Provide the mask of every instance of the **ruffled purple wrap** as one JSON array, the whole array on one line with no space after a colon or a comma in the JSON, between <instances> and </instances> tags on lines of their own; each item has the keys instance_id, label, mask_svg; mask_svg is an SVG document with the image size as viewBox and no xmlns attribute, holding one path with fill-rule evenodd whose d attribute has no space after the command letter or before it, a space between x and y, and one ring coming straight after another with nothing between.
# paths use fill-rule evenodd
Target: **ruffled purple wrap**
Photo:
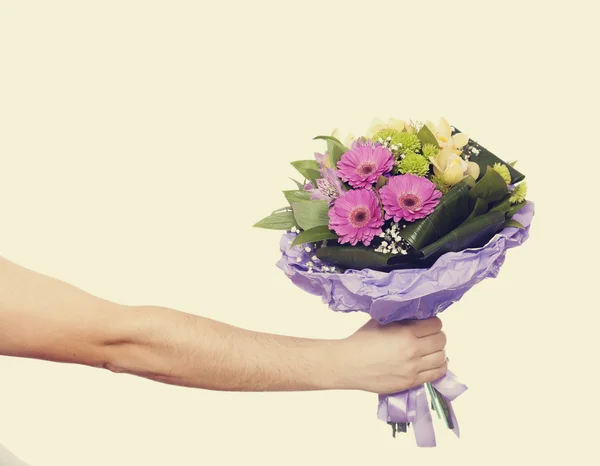
<instances>
[{"instance_id":1,"label":"ruffled purple wrap","mask_svg":"<svg viewBox=\"0 0 600 466\"><path fill-rule=\"evenodd\" d=\"M530 226L534 213L534 204L529 202L512 218L522 224L525 228L508 227L496 234L485 246L444 254L428 269L408 269L383 272L368 269L358 270L347 270L343 273L329 272L314 256L314 251L305 246L289 247L296 233L284 233L281 242L282 257L277 264L296 285L309 293L321 296L332 310L345 312L360 311L365 312L381 323L411 319L426 319L435 316L460 299L472 287L485 278L495 278L504 262L507 250L520 245L528 238ZM435 437L424 385L402 392L380 396L378 415L380 419L394 423L412 422L418 446L436 446ZM431 384L447 399L454 426L453 431L459 436L458 425L450 402L468 388L457 381L449 370L446 375Z\"/></svg>"}]
</instances>

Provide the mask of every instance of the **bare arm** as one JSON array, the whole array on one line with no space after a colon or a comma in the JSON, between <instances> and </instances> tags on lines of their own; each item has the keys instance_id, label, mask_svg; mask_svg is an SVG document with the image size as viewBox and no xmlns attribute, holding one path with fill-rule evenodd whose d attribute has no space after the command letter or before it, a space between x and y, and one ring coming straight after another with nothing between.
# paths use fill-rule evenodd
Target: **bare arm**
<instances>
[{"instance_id":1,"label":"bare arm","mask_svg":"<svg viewBox=\"0 0 600 466\"><path fill-rule=\"evenodd\" d=\"M125 306L99 298L64 282L29 270L0 257L0 354L101 367L117 372L124 372L171 384L217 390L262 391L271 390L361 389L378 392L392 392L438 378L446 371L446 363L444 351L445 338L438 318L411 324L381 326L372 321L353 335L342 340L320 340L296 338L250 331L191 314L157 306Z\"/></svg>"}]
</instances>

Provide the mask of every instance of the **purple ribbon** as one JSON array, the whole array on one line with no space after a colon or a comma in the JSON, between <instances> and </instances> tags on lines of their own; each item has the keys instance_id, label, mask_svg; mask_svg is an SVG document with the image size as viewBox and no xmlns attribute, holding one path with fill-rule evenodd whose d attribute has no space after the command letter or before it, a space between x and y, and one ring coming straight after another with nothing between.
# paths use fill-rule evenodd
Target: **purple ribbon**
<instances>
[{"instance_id":1,"label":"purple ribbon","mask_svg":"<svg viewBox=\"0 0 600 466\"><path fill-rule=\"evenodd\" d=\"M414 431L418 447L436 447L435 434L429 404L426 393L425 384L421 386L393 394L379 396L378 418L386 422L403 423L411 422ZM458 423L451 402L460 395L467 390L467 386L457 381L455 376L450 370L445 375L431 383L447 401L453 425L452 429L456 436L460 436Z\"/></svg>"}]
</instances>

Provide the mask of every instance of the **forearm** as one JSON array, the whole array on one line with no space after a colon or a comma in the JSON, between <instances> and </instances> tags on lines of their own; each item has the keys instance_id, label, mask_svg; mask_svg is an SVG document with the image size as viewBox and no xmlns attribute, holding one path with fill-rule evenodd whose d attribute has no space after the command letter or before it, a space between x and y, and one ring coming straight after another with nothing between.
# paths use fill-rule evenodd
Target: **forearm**
<instances>
[{"instance_id":1,"label":"forearm","mask_svg":"<svg viewBox=\"0 0 600 466\"><path fill-rule=\"evenodd\" d=\"M0 355L43 359L52 361L77 363L95 366L104 365L106 343L110 342L116 330L115 324L119 306L112 302L94 296L76 287L57 279L31 270L0 257Z\"/></svg>"},{"instance_id":2,"label":"forearm","mask_svg":"<svg viewBox=\"0 0 600 466\"><path fill-rule=\"evenodd\" d=\"M128 373L171 384L210 389L243 391L306 390L342 388L344 367L340 341L305 339L248 331L209 319L157 306L132 306L124 308L121 332L126 336L123 341L107 347L107 355L111 370Z\"/></svg>"},{"instance_id":3,"label":"forearm","mask_svg":"<svg viewBox=\"0 0 600 466\"><path fill-rule=\"evenodd\" d=\"M218 390L301 390L341 388L343 367L340 341L312 340L253 332L190 314L156 306L124 306L99 298L65 282L30 270L0 257L0 354L103 367L118 372L125 372L167 383Z\"/></svg>"},{"instance_id":4,"label":"forearm","mask_svg":"<svg viewBox=\"0 0 600 466\"><path fill-rule=\"evenodd\" d=\"M0 354L82 364L128 373L171 384L217 390L240 391L278 391L329 389L358 389L382 393L391 393L437 379L447 372L447 363L444 351L445 339L439 319L382 325L372 320L348 338L340 340L313 340L253 332L202 317L157 306L124 306L99 298L59 280L27 269L0 257Z\"/></svg>"}]
</instances>

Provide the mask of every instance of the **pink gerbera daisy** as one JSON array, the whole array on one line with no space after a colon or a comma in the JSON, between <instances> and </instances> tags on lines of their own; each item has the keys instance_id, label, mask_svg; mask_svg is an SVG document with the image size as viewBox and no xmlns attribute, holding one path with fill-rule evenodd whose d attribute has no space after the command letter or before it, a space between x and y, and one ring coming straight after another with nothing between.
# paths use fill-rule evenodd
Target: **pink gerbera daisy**
<instances>
[{"instance_id":1,"label":"pink gerbera daisy","mask_svg":"<svg viewBox=\"0 0 600 466\"><path fill-rule=\"evenodd\" d=\"M381 188L379 192L385 212L385 218L388 219L392 218L396 222L402 219L409 221L413 221L428 216L438 204L443 193L436 189L436 185L427 179L411 174L405 174L398 176L393 176L385 186Z\"/></svg>"},{"instance_id":2,"label":"pink gerbera daisy","mask_svg":"<svg viewBox=\"0 0 600 466\"><path fill-rule=\"evenodd\" d=\"M347 152L343 155L337 164L340 178L347 182L354 188L363 188L368 187L375 183L379 177L391 171L394 163L394 158L392 153L388 148L379 145L377 146L369 143L361 145L356 144Z\"/></svg>"},{"instance_id":3,"label":"pink gerbera daisy","mask_svg":"<svg viewBox=\"0 0 600 466\"><path fill-rule=\"evenodd\" d=\"M360 241L368 246L376 234L379 235L382 231L381 227L384 223L376 194L371 190L360 189L347 191L335 200L334 204L329 211L329 228L335 231L339 235L338 243L349 243L354 246Z\"/></svg>"}]
</instances>

